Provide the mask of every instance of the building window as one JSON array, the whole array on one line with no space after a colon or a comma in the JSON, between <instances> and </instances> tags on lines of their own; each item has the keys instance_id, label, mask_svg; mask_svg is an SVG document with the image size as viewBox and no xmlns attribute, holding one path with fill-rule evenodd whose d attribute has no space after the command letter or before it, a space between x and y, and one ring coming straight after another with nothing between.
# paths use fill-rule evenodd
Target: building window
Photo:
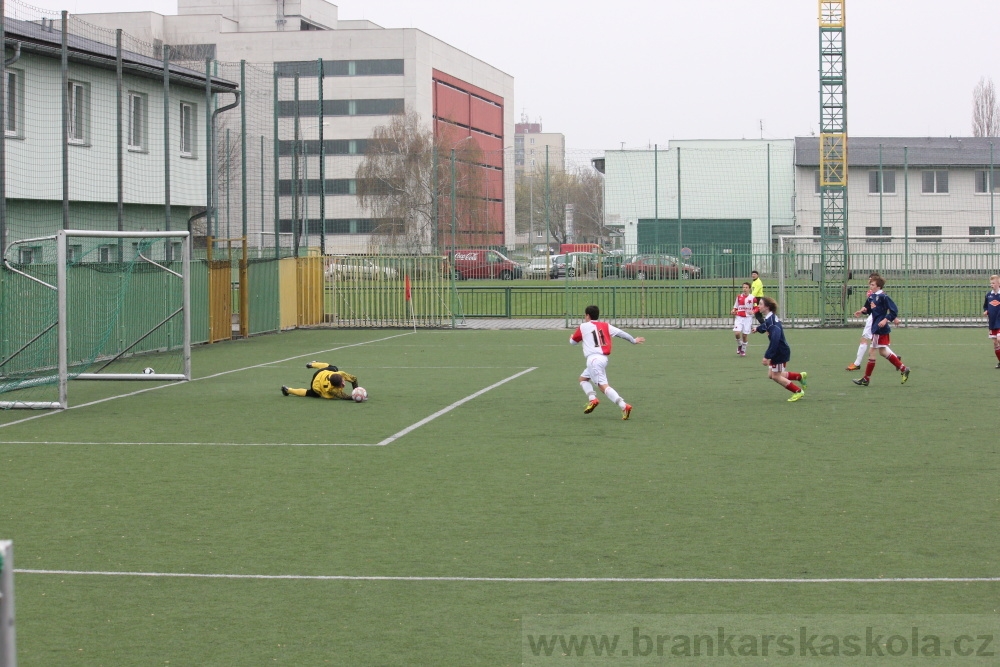
<instances>
[{"instance_id":1,"label":"building window","mask_svg":"<svg viewBox=\"0 0 1000 667\"><path fill-rule=\"evenodd\" d=\"M402 222L391 219L327 219L324 225L319 218L311 218L307 220L299 220L298 225L294 225L292 220L285 218L278 221L279 233L292 233L296 226L300 227L304 224L308 234L319 234L323 228L327 234L337 235L370 234L378 228L385 230L389 228L401 229Z\"/></svg>"},{"instance_id":2,"label":"building window","mask_svg":"<svg viewBox=\"0 0 1000 667\"><path fill-rule=\"evenodd\" d=\"M330 116L396 115L405 112L404 99L375 99L337 100L327 99L323 101L323 116ZM319 100L300 100L298 104L298 113L300 117L315 117L319 115ZM278 102L278 117L294 117L296 113L296 105L294 101L285 100Z\"/></svg>"},{"instance_id":3,"label":"building window","mask_svg":"<svg viewBox=\"0 0 1000 667\"><path fill-rule=\"evenodd\" d=\"M819 194L821 193L820 178L820 170L816 170L814 173L814 193Z\"/></svg>"},{"instance_id":4,"label":"building window","mask_svg":"<svg viewBox=\"0 0 1000 667\"><path fill-rule=\"evenodd\" d=\"M4 104L4 131L6 136L15 137L23 136L21 132L23 90L21 86L23 76L20 71L8 70L6 73L3 106Z\"/></svg>"},{"instance_id":5,"label":"building window","mask_svg":"<svg viewBox=\"0 0 1000 667\"><path fill-rule=\"evenodd\" d=\"M20 247L18 255L19 263L23 264L42 263L42 251L41 247Z\"/></svg>"},{"instance_id":6,"label":"building window","mask_svg":"<svg viewBox=\"0 0 1000 667\"><path fill-rule=\"evenodd\" d=\"M915 228L916 240L918 242L941 242L942 228L941 226L918 226Z\"/></svg>"},{"instance_id":7,"label":"building window","mask_svg":"<svg viewBox=\"0 0 1000 667\"><path fill-rule=\"evenodd\" d=\"M869 194L895 194L896 190L895 185L895 170L874 170L869 172Z\"/></svg>"},{"instance_id":8,"label":"building window","mask_svg":"<svg viewBox=\"0 0 1000 667\"><path fill-rule=\"evenodd\" d=\"M75 244L67 246L67 259L68 263L76 263L81 261L83 257L83 248L81 244Z\"/></svg>"},{"instance_id":9,"label":"building window","mask_svg":"<svg viewBox=\"0 0 1000 667\"><path fill-rule=\"evenodd\" d=\"M69 107L67 133L67 139L70 144L85 145L88 140L89 108L89 86L83 83L71 81L68 84L68 95Z\"/></svg>"},{"instance_id":10,"label":"building window","mask_svg":"<svg viewBox=\"0 0 1000 667\"><path fill-rule=\"evenodd\" d=\"M325 184L325 196L348 195L357 195L357 179L326 179ZM294 191L296 196L319 196L324 194L320 179L300 179L294 182ZM278 185L278 195L283 196L291 196L293 192L293 181L289 179L280 179Z\"/></svg>"},{"instance_id":11,"label":"building window","mask_svg":"<svg viewBox=\"0 0 1000 667\"><path fill-rule=\"evenodd\" d=\"M979 226L968 227L970 237L969 242L996 242L993 237L987 235L995 234L995 228Z\"/></svg>"},{"instance_id":12,"label":"building window","mask_svg":"<svg viewBox=\"0 0 1000 667\"><path fill-rule=\"evenodd\" d=\"M975 193L980 194L986 194L990 192L990 185L992 182L992 188L995 192L998 189L996 176L1000 168L996 168L992 173L990 170L977 170L975 173Z\"/></svg>"},{"instance_id":13,"label":"building window","mask_svg":"<svg viewBox=\"0 0 1000 667\"><path fill-rule=\"evenodd\" d=\"M842 236L842 229L838 226L834 226L832 227L828 227L827 237L838 237ZM822 236L822 227L813 227L813 236Z\"/></svg>"},{"instance_id":14,"label":"building window","mask_svg":"<svg viewBox=\"0 0 1000 667\"><path fill-rule=\"evenodd\" d=\"M879 243L891 241L892 230L891 227L866 227L865 235L869 238L866 238L866 242L873 243Z\"/></svg>"},{"instance_id":15,"label":"building window","mask_svg":"<svg viewBox=\"0 0 1000 667\"><path fill-rule=\"evenodd\" d=\"M147 96L141 93L129 92L128 97L128 149L132 151L146 151Z\"/></svg>"},{"instance_id":16,"label":"building window","mask_svg":"<svg viewBox=\"0 0 1000 667\"><path fill-rule=\"evenodd\" d=\"M948 185L948 171L944 170L930 170L922 172L922 193L927 194L945 194L949 192Z\"/></svg>"},{"instance_id":17,"label":"building window","mask_svg":"<svg viewBox=\"0 0 1000 667\"><path fill-rule=\"evenodd\" d=\"M103 263L110 263L112 260L112 245L103 245L98 247L98 262Z\"/></svg>"},{"instance_id":18,"label":"building window","mask_svg":"<svg viewBox=\"0 0 1000 667\"><path fill-rule=\"evenodd\" d=\"M324 140L323 145L325 155L364 155L368 147L368 139L355 139L353 140ZM298 155L320 155L320 140L299 140ZM279 156L292 156L295 144L294 140L279 140Z\"/></svg>"},{"instance_id":19,"label":"building window","mask_svg":"<svg viewBox=\"0 0 1000 667\"><path fill-rule=\"evenodd\" d=\"M185 102L181 102L179 111L180 127L180 156L191 158L195 157L196 131L195 116L196 118L196 108L194 104Z\"/></svg>"},{"instance_id":20,"label":"building window","mask_svg":"<svg viewBox=\"0 0 1000 667\"><path fill-rule=\"evenodd\" d=\"M323 71L324 77L372 76L399 76L404 75L404 59L371 59L369 60L332 60L323 62ZM296 75L303 77L316 77L318 73L318 63L315 59L308 61L288 61L275 63L277 75L283 78L290 78Z\"/></svg>"}]
</instances>

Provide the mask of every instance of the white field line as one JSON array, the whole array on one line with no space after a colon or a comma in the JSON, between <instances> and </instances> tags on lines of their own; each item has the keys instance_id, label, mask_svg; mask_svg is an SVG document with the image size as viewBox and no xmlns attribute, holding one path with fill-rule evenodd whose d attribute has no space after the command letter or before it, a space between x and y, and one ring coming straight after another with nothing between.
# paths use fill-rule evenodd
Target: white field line
<instances>
[{"instance_id":1,"label":"white field line","mask_svg":"<svg viewBox=\"0 0 1000 667\"><path fill-rule=\"evenodd\" d=\"M450 576L298 575L175 573L147 572L50 570L46 569L15 569L14 573L25 574L80 576L114 576L168 578L267 580L348 581L451 582L518 583L636 583L669 584L844 584L909 583L1000 583L1000 577L897 577L875 578L753 578L667 577L472 577Z\"/></svg>"},{"instance_id":2,"label":"white field line","mask_svg":"<svg viewBox=\"0 0 1000 667\"><path fill-rule=\"evenodd\" d=\"M537 367L531 367L474 393L436 412L424 419L416 423L377 443L378 446L385 446L423 425L472 400L483 394L508 382L518 378L537 369Z\"/></svg>"},{"instance_id":3,"label":"white field line","mask_svg":"<svg viewBox=\"0 0 1000 667\"><path fill-rule=\"evenodd\" d=\"M404 333L377 339L294 356L287 358L240 368L232 369L206 376L194 378L189 382L196 382L215 378L230 374L269 366L307 357L314 357L331 352L388 340L404 336L413 335L411 331ZM83 408L122 398L125 398L182 384L187 384L176 382L142 389L78 405L70 406L66 410ZM3 424L0 424L0 428L3 428L64 412L60 410L53 410Z\"/></svg>"},{"instance_id":4,"label":"white field line","mask_svg":"<svg viewBox=\"0 0 1000 667\"><path fill-rule=\"evenodd\" d=\"M531 367L506 378L457 401L379 442L371 444L315 443L208 443L186 442L87 442L79 441L75 442L67 441L0 441L0 444L92 445L173 446L240 446L315 447L361 447L386 446L416 429L474 399L490 391L537 369L537 367Z\"/></svg>"}]
</instances>

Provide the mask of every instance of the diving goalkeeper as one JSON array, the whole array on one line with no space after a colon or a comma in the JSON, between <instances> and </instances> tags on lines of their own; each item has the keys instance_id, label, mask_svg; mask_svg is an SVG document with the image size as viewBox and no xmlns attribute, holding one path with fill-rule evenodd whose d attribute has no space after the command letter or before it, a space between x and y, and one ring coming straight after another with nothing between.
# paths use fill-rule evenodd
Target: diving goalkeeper
<instances>
[{"instance_id":1,"label":"diving goalkeeper","mask_svg":"<svg viewBox=\"0 0 1000 667\"><path fill-rule=\"evenodd\" d=\"M284 396L291 395L301 397L310 397L332 399L353 400L351 390L345 389L347 383L352 384L352 389L358 387L358 380L356 376L340 370L335 366L322 362L313 361L306 364L307 369L317 369L312 378L309 388L305 389L282 386L281 391Z\"/></svg>"}]
</instances>

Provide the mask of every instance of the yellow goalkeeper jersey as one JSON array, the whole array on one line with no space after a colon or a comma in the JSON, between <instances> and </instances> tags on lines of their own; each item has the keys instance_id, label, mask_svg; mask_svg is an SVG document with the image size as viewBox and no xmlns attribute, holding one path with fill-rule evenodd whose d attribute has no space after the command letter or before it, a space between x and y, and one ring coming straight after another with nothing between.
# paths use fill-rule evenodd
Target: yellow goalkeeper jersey
<instances>
[{"instance_id":1,"label":"yellow goalkeeper jersey","mask_svg":"<svg viewBox=\"0 0 1000 667\"><path fill-rule=\"evenodd\" d=\"M353 400L351 394L354 385L357 381L357 377L344 371L319 370L314 376L311 384L311 388L322 397L328 399L334 399ZM343 387L334 387L331 381L331 376L338 375L343 378Z\"/></svg>"}]
</instances>

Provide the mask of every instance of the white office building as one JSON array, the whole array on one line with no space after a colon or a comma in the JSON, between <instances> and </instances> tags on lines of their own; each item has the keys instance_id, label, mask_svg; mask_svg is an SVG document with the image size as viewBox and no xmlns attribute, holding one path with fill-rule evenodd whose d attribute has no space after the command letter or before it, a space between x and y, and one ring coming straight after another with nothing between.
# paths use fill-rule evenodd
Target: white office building
<instances>
[{"instance_id":1,"label":"white office building","mask_svg":"<svg viewBox=\"0 0 1000 667\"><path fill-rule=\"evenodd\" d=\"M446 134L454 143L472 137L483 153L484 182L489 184L485 205L488 232L477 231L477 245L505 245L514 238L513 169L507 167L514 143L513 78L498 69L416 28L385 28L364 20L342 20L336 5L320 0L178 0L178 16L166 16L151 12L114 13L79 15L79 19L107 28L120 28L138 39L169 47L171 58L189 63L211 59L225 63L249 62L275 68L274 86L254 72L256 85L247 83L243 101L255 115L277 115L279 179L275 179L280 204L272 215L261 209L260 218L277 219L281 232L293 232L293 216L304 223L305 243L316 246L322 229L327 253L364 251L369 234L381 223L357 204L354 179L372 129L389 122L393 114L415 111L438 138ZM319 189L319 120L318 59L323 61L323 106L324 190ZM292 144L297 134L308 155L297 157L298 183L291 185ZM297 79L299 104L296 112L293 84ZM219 73L231 76L238 71L229 66ZM261 145L274 139L272 130L271 137L260 136ZM319 194L325 190L322 219ZM274 170L260 158L264 170ZM257 127L269 127L270 119Z\"/></svg>"}]
</instances>

